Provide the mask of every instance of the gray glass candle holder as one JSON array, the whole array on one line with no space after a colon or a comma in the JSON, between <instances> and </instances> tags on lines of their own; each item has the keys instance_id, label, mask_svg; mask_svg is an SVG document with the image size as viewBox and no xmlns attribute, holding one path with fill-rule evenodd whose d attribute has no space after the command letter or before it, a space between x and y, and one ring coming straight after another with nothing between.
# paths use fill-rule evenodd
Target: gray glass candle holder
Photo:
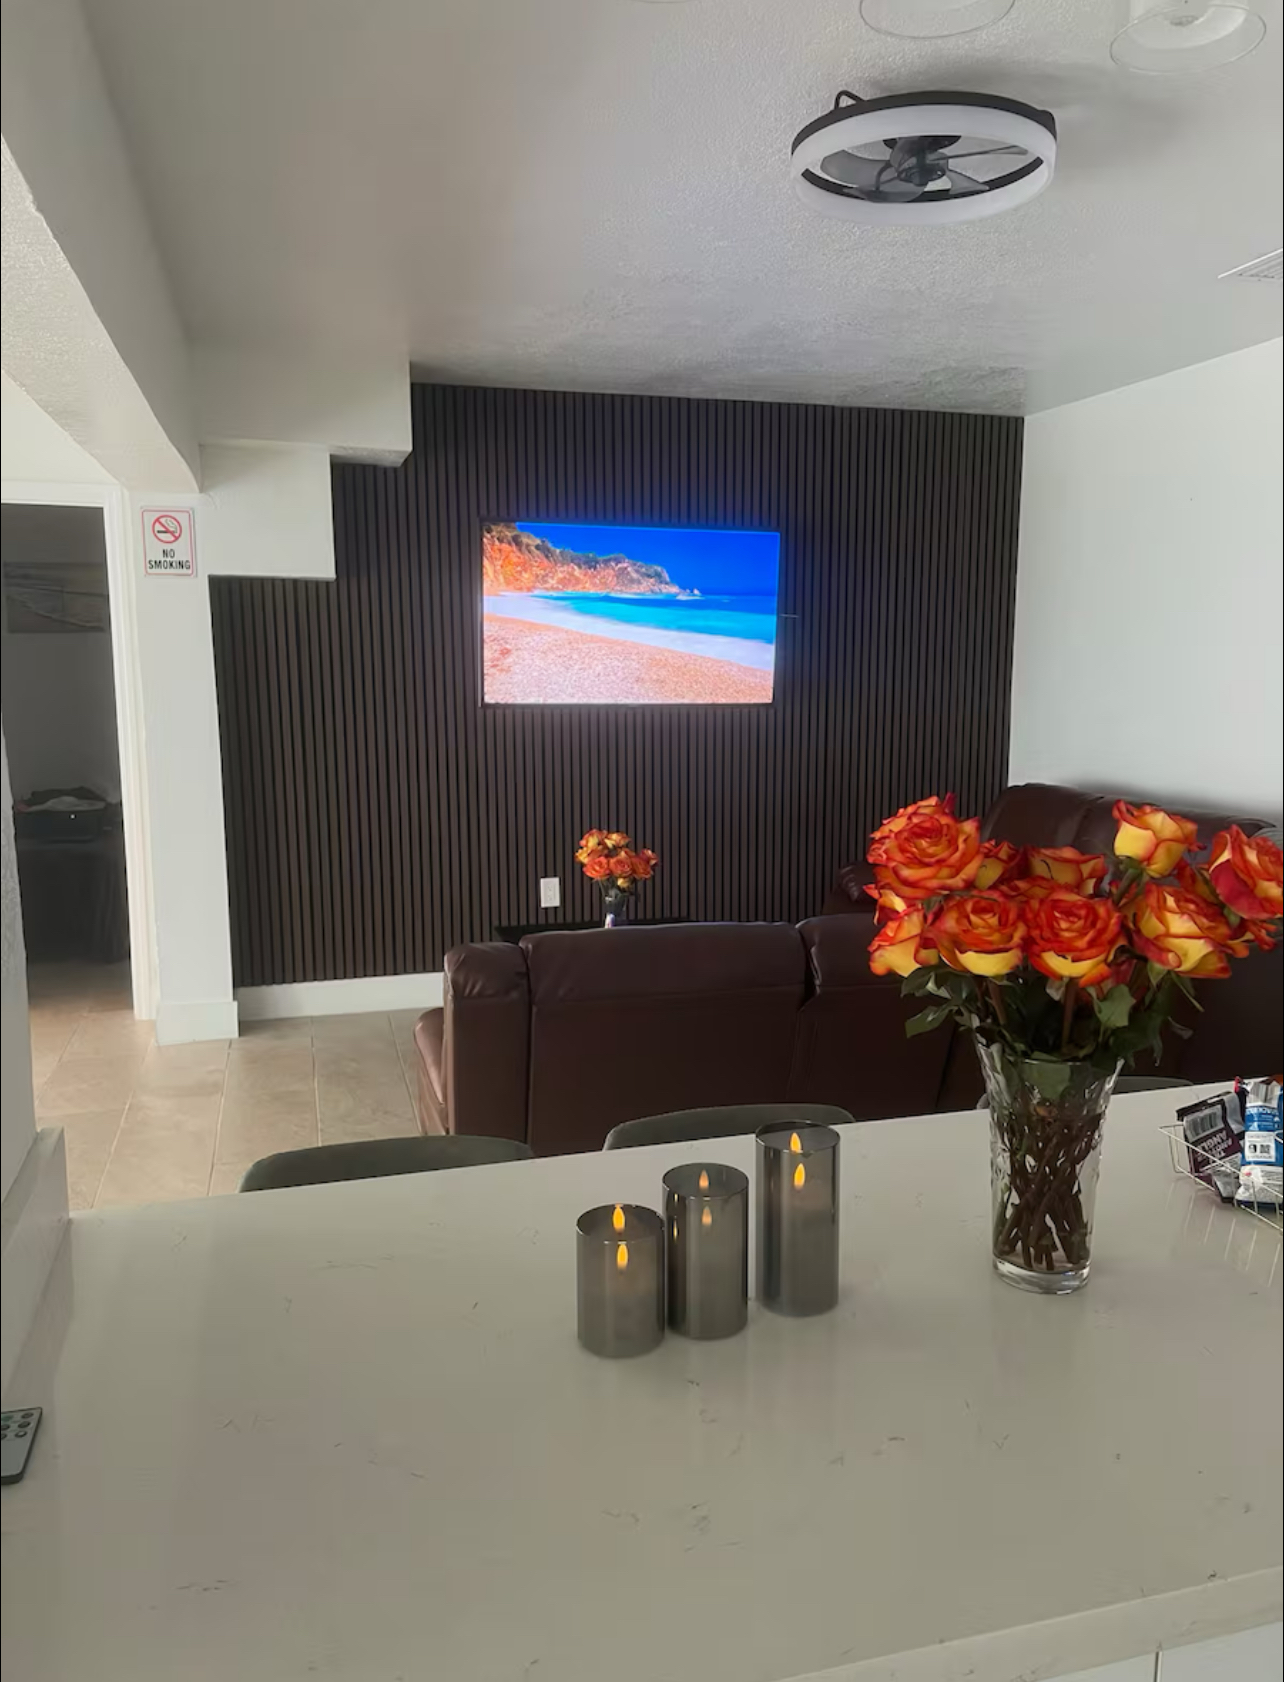
<instances>
[{"instance_id":1,"label":"gray glass candle holder","mask_svg":"<svg viewBox=\"0 0 1284 1682\"><path fill-rule=\"evenodd\" d=\"M664 1223L654 1210L631 1204L604 1205L585 1212L577 1221L577 1330L580 1343L592 1353L609 1358L631 1357L651 1350L662 1340L665 1330L665 1268Z\"/></svg>"},{"instance_id":2,"label":"gray glass candle holder","mask_svg":"<svg viewBox=\"0 0 1284 1682\"><path fill-rule=\"evenodd\" d=\"M799 1316L819 1314L834 1308L838 1297L839 1257L839 1134L827 1126L801 1121L772 1123L757 1132L756 1227L756 1294L764 1307L781 1314Z\"/></svg>"},{"instance_id":3,"label":"gray glass candle holder","mask_svg":"<svg viewBox=\"0 0 1284 1682\"><path fill-rule=\"evenodd\" d=\"M720 1339L741 1331L747 1322L748 1280L748 1177L740 1170L726 1165L695 1163L673 1168L664 1174L668 1302L668 1324L674 1331L695 1339Z\"/></svg>"}]
</instances>

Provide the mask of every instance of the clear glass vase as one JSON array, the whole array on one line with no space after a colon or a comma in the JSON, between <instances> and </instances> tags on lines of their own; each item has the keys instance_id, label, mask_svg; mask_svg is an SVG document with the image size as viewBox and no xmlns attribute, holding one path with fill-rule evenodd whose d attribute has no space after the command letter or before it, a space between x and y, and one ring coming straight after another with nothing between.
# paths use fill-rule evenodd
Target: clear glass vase
<instances>
[{"instance_id":1,"label":"clear glass vase","mask_svg":"<svg viewBox=\"0 0 1284 1682\"><path fill-rule=\"evenodd\" d=\"M628 897L627 890L612 888L603 888L604 928L612 928L616 926L618 918L622 915L627 904Z\"/></svg>"},{"instance_id":2,"label":"clear glass vase","mask_svg":"<svg viewBox=\"0 0 1284 1682\"><path fill-rule=\"evenodd\" d=\"M978 1057L984 1075L991 1127L992 1254L995 1268L1006 1281L1024 1289L1049 1294L1065 1294L1083 1287L1088 1277L1103 1122L1120 1066L1108 1071L1087 1063L1019 1058L1004 1046L977 1042Z\"/></svg>"}]
</instances>

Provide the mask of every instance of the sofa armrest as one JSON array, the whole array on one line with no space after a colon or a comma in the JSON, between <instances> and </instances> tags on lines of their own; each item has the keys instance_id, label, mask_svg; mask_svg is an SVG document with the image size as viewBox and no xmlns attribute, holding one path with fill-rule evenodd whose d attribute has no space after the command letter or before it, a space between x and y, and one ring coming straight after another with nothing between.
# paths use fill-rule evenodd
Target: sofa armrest
<instances>
[{"instance_id":1,"label":"sofa armrest","mask_svg":"<svg viewBox=\"0 0 1284 1682\"><path fill-rule=\"evenodd\" d=\"M447 1132L481 1134L527 1142L531 1008L526 956L520 948L500 941L465 945L448 952L445 962L442 1070Z\"/></svg>"},{"instance_id":2,"label":"sofa armrest","mask_svg":"<svg viewBox=\"0 0 1284 1682\"><path fill-rule=\"evenodd\" d=\"M422 1013L415 1026L414 1039L416 1054L416 1109L421 1131L425 1134L442 1134L451 1131L445 1101L444 1041L444 1009L439 1007Z\"/></svg>"}]
</instances>

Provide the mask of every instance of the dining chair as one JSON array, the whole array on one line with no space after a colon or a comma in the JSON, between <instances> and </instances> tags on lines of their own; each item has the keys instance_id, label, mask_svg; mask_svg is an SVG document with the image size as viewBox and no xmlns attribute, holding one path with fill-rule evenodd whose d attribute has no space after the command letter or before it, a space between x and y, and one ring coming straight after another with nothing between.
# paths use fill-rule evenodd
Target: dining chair
<instances>
[{"instance_id":1,"label":"dining chair","mask_svg":"<svg viewBox=\"0 0 1284 1682\"><path fill-rule=\"evenodd\" d=\"M855 1121L849 1112L835 1106L805 1103L767 1103L692 1109L630 1120L616 1125L607 1135L603 1148L607 1150L743 1135L775 1122L801 1121L830 1126L848 1125Z\"/></svg>"},{"instance_id":2,"label":"dining chair","mask_svg":"<svg viewBox=\"0 0 1284 1682\"><path fill-rule=\"evenodd\" d=\"M391 1176L527 1159L534 1157L527 1144L504 1138L464 1135L417 1135L304 1148L272 1154L253 1163L243 1177L238 1190L244 1192Z\"/></svg>"}]
</instances>

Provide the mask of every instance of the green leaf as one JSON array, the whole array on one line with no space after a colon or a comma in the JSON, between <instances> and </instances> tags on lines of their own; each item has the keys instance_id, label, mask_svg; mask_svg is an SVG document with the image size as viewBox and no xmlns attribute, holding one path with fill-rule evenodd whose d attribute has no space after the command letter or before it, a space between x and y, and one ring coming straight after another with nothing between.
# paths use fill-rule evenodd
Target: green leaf
<instances>
[{"instance_id":1,"label":"green leaf","mask_svg":"<svg viewBox=\"0 0 1284 1682\"><path fill-rule=\"evenodd\" d=\"M954 1006L948 1003L931 1006L906 1022L906 1035L912 1037L931 1031L946 1021L953 1014Z\"/></svg>"},{"instance_id":2,"label":"green leaf","mask_svg":"<svg viewBox=\"0 0 1284 1682\"><path fill-rule=\"evenodd\" d=\"M1070 1083L1072 1072L1070 1063L1039 1058L1026 1060L1035 1084L1043 1097L1050 1101L1054 1101L1061 1097Z\"/></svg>"},{"instance_id":3,"label":"green leaf","mask_svg":"<svg viewBox=\"0 0 1284 1682\"><path fill-rule=\"evenodd\" d=\"M916 969L902 980L901 989L902 996L907 997L924 995L930 991L934 972L930 967L924 966Z\"/></svg>"},{"instance_id":4,"label":"green leaf","mask_svg":"<svg viewBox=\"0 0 1284 1682\"><path fill-rule=\"evenodd\" d=\"M1130 987L1118 982L1102 996L1093 1000L1096 1015L1104 1030L1108 1032L1126 1026L1132 1011L1134 1002Z\"/></svg>"},{"instance_id":5,"label":"green leaf","mask_svg":"<svg viewBox=\"0 0 1284 1682\"><path fill-rule=\"evenodd\" d=\"M1172 981L1175 986L1196 1008L1202 1012L1204 1008L1197 995L1196 989L1188 976L1173 972Z\"/></svg>"}]
</instances>

